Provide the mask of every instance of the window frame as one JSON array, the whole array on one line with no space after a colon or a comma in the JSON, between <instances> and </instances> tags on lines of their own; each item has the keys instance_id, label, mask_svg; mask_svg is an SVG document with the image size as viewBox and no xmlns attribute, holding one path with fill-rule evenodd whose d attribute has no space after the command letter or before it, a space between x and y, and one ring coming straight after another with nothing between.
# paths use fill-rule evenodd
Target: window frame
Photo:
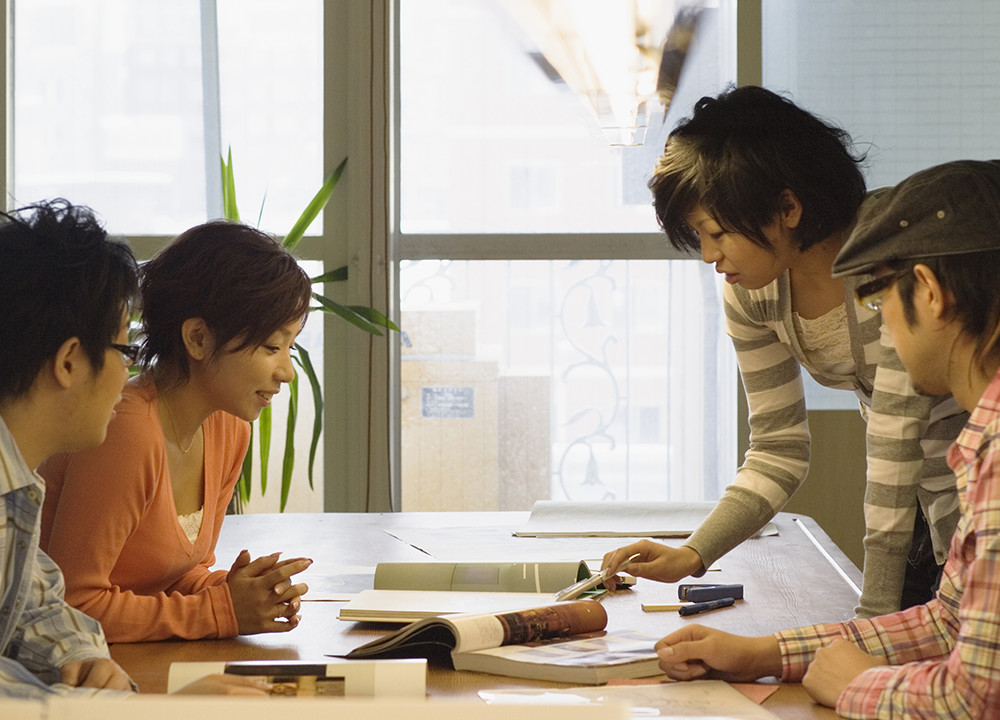
<instances>
[{"instance_id":1,"label":"window frame","mask_svg":"<svg viewBox=\"0 0 1000 720\"><path fill-rule=\"evenodd\" d=\"M399 228L399 124L399 33L397 21L400 0L372 0L368 3L347 3L323 0L323 173L330 173L346 155L349 159L347 172L324 213L322 236L300 245L302 259L323 261L327 267L349 266L349 281L325 288L338 301L377 307L398 321L399 301L396 277L400 261L439 258L466 260L567 259L606 259L613 241L615 259L693 259L676 252L659 233L616 234L559 234L531 235L445 235L403 234ZM324 314L324 511L367 512L399 510L400 491L399 351L395 336L365 337L338 319ZM13 0L3 0L0 35L4 105L1 188L8 202L13 173ZM761 0L736 2L737 51L735 56L737 84L761 83ZM148 258L170 239L161 235L129 236L130 243L139 258Z\"/></svg>"},{"instance_id":2,"label":"window frame","mask_svg":"<svg viewBox=\"0 0 1000 720\"><path fill-rule=\"evenodd\" d=\"M661 232L633 233L481 233L428 234L402 232L400 225L400 173L395 171L392 175L392 228L393 268L398 269L400 261L441 259L478 261L499 260L601 260L611 258L625 260L681 260L700 261L699 257L681 252L668 243ZM737 84L760 84L762 77L762 0L738 0L730 11L736 13L729 24L736 29L734 61ZM397 350L393 355L393 401L397 410L394 416L394 443L392 448L393 508L400 509L401 461L399 399L400 355ZM400 49L399 22L394 22L392 27L393 49L392 97L394 111L399 107ZM393 167L400 167L401 126L396 111L391 120L393 135ZM750 433L743 410L737 416L737 438L746 438ZM399 0L391 0L394 19L399 17ZM393 306L394 317L398 319L399 299L397 294ZM746 404L740 393L736 393L742 408Z\"/></svg>"}]
</instances>

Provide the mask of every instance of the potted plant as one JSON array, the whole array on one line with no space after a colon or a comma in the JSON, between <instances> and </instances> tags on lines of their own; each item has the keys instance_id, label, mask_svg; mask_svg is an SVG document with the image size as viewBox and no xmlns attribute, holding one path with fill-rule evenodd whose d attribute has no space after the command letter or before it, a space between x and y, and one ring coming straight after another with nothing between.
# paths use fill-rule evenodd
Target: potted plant
<instances>
[{"instance_id":1,"label":"potted plant","mask_svg":"<svg viewBox=\"0 0 1000 720\"><path fill-rule=\"evenodd\" d=\"M251 439L233 499L235 512L240 512L251 497L254 436L257 436L260 462L261 492L266 494L272 429L272 413L270 407L265 407L256 422L256 431L251 424ZM335 314L368 334L383 335L382 328L398 331L399 327L380 311L370 307L341 304L314 291L313 296L317 303L311 310ZM323 401L322 391L308 352L300 345L294 344L292 359L308 380L315 410L308 462L308 480L312 489L315 457L322 431ZM346 157L328 177L297 220L282 240L282 246L291 251L296 247L309 227L329 201L347 163ZM299 372L289 384L289 397L281 475L280 511L284 511L290 487L295 458L294 435L298 413ZM232 154L230 149L227 157L221 159L224 215L229 220L239 221L240 217L236 202ZM349 269L344 266L311 278L313 284L346 281Z\"/></svg>"}]
</instances>

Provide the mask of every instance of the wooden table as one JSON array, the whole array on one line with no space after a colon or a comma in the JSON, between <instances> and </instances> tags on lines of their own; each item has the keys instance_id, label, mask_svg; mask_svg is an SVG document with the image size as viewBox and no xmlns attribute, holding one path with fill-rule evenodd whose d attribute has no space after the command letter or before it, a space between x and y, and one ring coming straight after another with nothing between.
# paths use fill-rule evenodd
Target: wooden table
<instances>
[{"instance_id":1,"label":"wooden table","mask_svg":"<svg viewBox=\"0 0 1000 720\"><path fill-rule=\"evenodd\" d=\"M304 580L332 577L358 567L373 568L379 561L562 560L595 559L622 543L608 538L515 538L510 533L525 524L527 512L466 513L433 513L244 515L227 517L216 552L220 567L228 567L241 549L248 548L254 557L281 550L284 557L305 556L315 559ZM687 619L674 612L643 613L640 602L669 602L676 598L675 586L640 579L633 590L613 594L603 601L609 616L609 629L632 629L662 636L690 621L741 634L762 635L793 626L851 618L857 601L861 574L810 518L781 513L776 518L778 536L753 538L727 554L701 582L739 582L745 586L745 601L736 606ZM386 626L338 621L340 602L304 602L299 626L292 632L249 636L219 640L113 644L110 652L146 692L164 692L171 662L274 659L311 660L343 654L386 630ZM431 667L428 674L428 693L432 698L471 694L485 688L557 686L553 684ZM799 685L783 685L763 705L782 718L835 718L836 714L813 703Z\"/></svg>"}]
</instances>

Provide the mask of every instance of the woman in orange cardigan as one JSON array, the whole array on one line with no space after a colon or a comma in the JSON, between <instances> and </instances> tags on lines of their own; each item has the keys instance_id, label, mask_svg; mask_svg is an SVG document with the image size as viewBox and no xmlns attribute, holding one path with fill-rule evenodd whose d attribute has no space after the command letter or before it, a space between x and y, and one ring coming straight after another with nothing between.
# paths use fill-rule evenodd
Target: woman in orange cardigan
<instances>
[{"instance_id":1,"label":"woman in orange cardigan","mask_svg":"<svg viewBox=\"0 0 1000 720\"><path fill-rule=\"evenodd\" d=\"M291 630L298 624L300 599L307 586L293 583L292 576L308 567L312 560L302 558L280 561L277 553L252 560L245 550L234 560L230 570L213 570L215 545L249 443L250 423L294 375L290 352L305 319L311 296L310 282L293 257L269 236L242 224L219 221L191 228L141 268L144 337L141 354L146 370L127 384L103 445L92 450L52 458L40 468L47 485L42 525L42 546L65 572L67 601L100 621L110 642L209 638Z\"/></svg>"}]
</instances>

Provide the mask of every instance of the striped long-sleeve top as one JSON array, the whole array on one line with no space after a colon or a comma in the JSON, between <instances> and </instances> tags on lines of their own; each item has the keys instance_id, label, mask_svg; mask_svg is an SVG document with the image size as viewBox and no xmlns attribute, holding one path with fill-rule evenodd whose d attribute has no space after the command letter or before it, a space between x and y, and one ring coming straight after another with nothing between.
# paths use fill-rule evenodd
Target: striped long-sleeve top
<instances>
[{"instance_id":1,"label":"striped long-sleeve top","mask_svg":"<svg viewBox=\"0 0 1000 720\"><path fill-rule=\"evenodd\" d=\"M968 417L950 396L929 397L916 394L881 322L881 314L861 306L854 299L854 289L865 277L844 278L845 307L854 373L842 374L810 364L793 322L788 272L758 291L727 285L724 291L727 332L733 341L749 408L750 446L735 479L709 517L686 543L700 554L706 567L759 529L778 512L803 481L808 471L810 439L801 373L803 368L823 386L854 391L867 423L867 479L864 514L865 520L863 591L857 613L862 618L898 610L918 502L927 517L938 563L943 563L958 516L955 479L946 462L947 449Z\"/></svg>"},{"instance_id":2,"label":"striped long-sleeve top","mask_svg":"<svg viewBox=\"0 0 1000 720\"><path fill-rule=\"evenodd\" d=\"M882 617L807 627L777 634L782 660L782 680L795 681L803 677L818 648L837 637L844 637L870 654L883 656L890 664L866 670L852 680L837 699L836 711L844 717L886 720L948 719L965 720L1000 717L1000 372L997 372L949 454L949 464L955 470L961 514L936 598L928 603Z\"/></svg>"}]
</instances>

